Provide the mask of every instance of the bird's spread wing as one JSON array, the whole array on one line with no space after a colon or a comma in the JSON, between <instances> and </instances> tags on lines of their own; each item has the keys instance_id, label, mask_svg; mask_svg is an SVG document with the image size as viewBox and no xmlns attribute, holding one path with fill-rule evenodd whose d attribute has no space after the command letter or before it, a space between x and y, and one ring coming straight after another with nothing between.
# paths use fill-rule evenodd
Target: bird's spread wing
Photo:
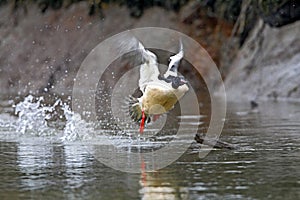
<instances>
[{"instance_id":1,"label":"bird's spread wing","mask_svg":"<svg viewBox=\"0 0 300 200\"><path fill-rule=\"evenodd\" d=\"M182 59L184 55L183 47L182 42L180 39L180 45L179 52L175 55L170 57L170 61L168 67L168 69L164 75L165 79L166 78L170 76L177 76L177 73L180 62Z\"/></svg>"},{"instance_id":2,"label":"bird's spread wing","mask_svg":"<svg viewBox=\"0 0 300 200\"><path fill-rule=\"evenodd\" d=\"M149 82L157 80L158 74L159 76L159 71L158 66L157 59L156 55L152 52L148 50L147 51L141 43L139 43L139 48L141 51L141 52L143 59L143 63L140 67L140 73L139 86L141 91L144 92L145 90L145 88Z\"/></svg>"}]
</instances>

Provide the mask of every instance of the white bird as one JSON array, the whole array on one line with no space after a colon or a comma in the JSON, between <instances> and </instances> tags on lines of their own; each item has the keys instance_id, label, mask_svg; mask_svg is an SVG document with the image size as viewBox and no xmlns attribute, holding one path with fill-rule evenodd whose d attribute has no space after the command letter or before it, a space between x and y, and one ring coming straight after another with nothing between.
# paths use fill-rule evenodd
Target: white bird
<instances>
[{"instance_id":1,"label":"white bird","mask_svg":"<svg viewBox=\"0 0 300 200\"><path fill-rule=\"evenodd\" d=\"M166 113L173 108L176 103L189 89L186 81L183 76L178 76L178 68L182 59L184 54L181 41L180 44L180 51L175 55L170 57L170 61L168 67L168 69L165 74L161 76L158 68L158 64L156 55L152 52L144 48L144 46L139 42L139 48L142 52L143 58L144 63L140 67L140 71L139 88L143 93L141 97L139 98L130 97L129 110L132 119L137 122L140 122L140 133L143 133L145 123L149 122L151 116L155 116Z\"/></svg>"}]
</instances>

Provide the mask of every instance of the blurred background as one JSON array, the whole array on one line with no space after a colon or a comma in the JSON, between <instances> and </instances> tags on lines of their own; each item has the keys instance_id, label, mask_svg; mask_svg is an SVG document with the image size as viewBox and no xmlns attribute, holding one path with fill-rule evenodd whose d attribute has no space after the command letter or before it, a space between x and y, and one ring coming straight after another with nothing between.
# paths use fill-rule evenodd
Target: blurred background
<instances>
[{"instance_id":1,"label":"blurred background","mask_svg":"<svg viewBox=\"0 0 300 200\"><path fill-rule=\"evenodd\" d=\"M85 0L0 0L0 199L186 199L300 199L300 139L299 135L300 125L300 0ZM71 97L74 80L82 62L96 45L115 34L138 27L160 27L173 29L183 33L200 43L210 55L221 73L225 86L227 98L227 114L218 125L223 127L221 137L214 138L226 146L222 149L214 149L203 159L198 152L207 152L207 147L200 144L210 125L211 115L210 95L203 80L209 74L210 66L198 51L190 50L203 68L201 75L188 63L184 61L178 70L184 75L198 95L200 115L181 116L178 104L168 115L168 120L164 129L159 132L146 128L153 136L141 141L139 137L132 137L132 133L139 133L137 124L126 124L126 129L119 130L118 123L105 109L110 109L109 93L116 80L120 78L129 67L122 61L123 57L115 61L99 80L97 91L100 98L97 114L102 115L101 126L89 124L70 108ZM177 128L180 123L190 127L185 130L185 135L192 144L181 157L163 169L147 172L150 166L157 166L157 160L146 160L142 155L138 163L140 167L136 174L127 173L113 169L100 162L95 155L103 155L110 159L115 152L88 151L86 147L93 148L97 140L102 148L110 145L100 142L108 140L126 152L124 166L132 166L130 156L144 148L150 152L165 145L177 137ZM156 50L160 62L166 64L171 52ZM218 92L219 84L213 88Z\"/></svg>"},{"instance_id":2,"label":"blurred background","mask_svg":"<svg viewBox=\"0 0 300 200\"><path fill-rule=\"evenodd\" d=\"M99 43L110 36L131 28L155 26L174 29L186 34L200 43L208 52L219 68L225 82L227 95L229 100L255 100L259 98L276 100L280 98L287 99L298 99L300 95L300 78L300 51L299 26L300 10L299 1L293 0L244 0L188 0L168 0L164 1L156 0L91 0L87 1L71 0L18 0L12 1L0 0L0 91L1 97L11 99L16 96L24 96L30 93L35 94L55 93L62 95L71 95L73 82L80 64L90 51Z\"/></svg>"}]
</instances>

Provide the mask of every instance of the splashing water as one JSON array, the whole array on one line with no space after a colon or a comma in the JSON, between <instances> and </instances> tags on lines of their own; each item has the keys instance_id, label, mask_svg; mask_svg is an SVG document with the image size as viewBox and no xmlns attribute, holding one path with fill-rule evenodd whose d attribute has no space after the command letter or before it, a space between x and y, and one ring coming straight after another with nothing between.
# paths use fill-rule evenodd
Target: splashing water
<instances>
[{"instance_id":1,"label":"splashing water","mask_svg":"<svg viewBox=\"0 0 300 200\"><path fill-rule=\"evenodd\" d=\"M74 113L66 103L63 103L61 99L56 100L54 104L49 106L42 104L45 98L41 97L36 98L31 95L29 95L21 102L14 106L15 108L15 113L18 117L15 127L16 132L23 134L28 134L38 136L59 136L60 141L74 141L80 139L87 139L91 137L93 131L93 127L88 123L83 120L79 114ZM48 123L52 120L53 116L59 114L55 111L60 108L64 114L59 116L60 119L65 118L65 122L63 131L56 128L55 125L50 127Z\"/></svg>"},{"instance_id":2,"label":"splashing water","mask_svg":"<svg viewBox=\"0 0 300 200\"><path fill-rule=\"evenodd\" d=\"M33 135L42 135L46 136L48 135L52 135L55 133L55 129L49 128L47 124L47 119L48 121L51 117L51 113L55 110L55 108L61 101L62 100L58 100L51 106L42 106L41 103L44 99L43 97L39 97L35 103L35 98L31 95L30 95L25 98L23 102L18 103L15 107L15 114L18 114L19 117L17 123L17 127L16 131L22 133L22 134L29 133Z\"/></svg>"},{"instance_id":3,"label":"splashing water","mask_svg":"<svg viewBox=\"0 0 300 200\"><path fill-rule=\"evenodd\" d=\"M64 103L61 99L57 99L52 105L45 105L43 102L45 97L36 97L29 95L21 102L15 105L15 112L18 116L17 120L13 122L10 122L11 131L19 133L25 136L31 135L32 136L51 136L54 140L58 140L62 142L82 141L89 142L94 142L99 140L100 142L106 138L115 146L121 148L132 146L155 145L161 146L169 142L167 141L163 141L159 139L157 142L151 138L141 138L135 135L136 130L131 129L133 128L120 129L113 124L111 124L112 122L106 119L100 120L94 123L85 121L80 114L73 112L67 103ZM2 127L1 122L0 127Z\"/></svg>"},{"instance_id":4,"label":"splashing water","mask_svg":"<svg viewBox=\"0 0 300 200\"><path fill-rule=\"evenodd\" d=\"M70 107L66 104L62 104L62 109L64 113L66 120L67 121L64 129L64 133L62 137L61 136L62 141L73 141L79 139L83 140L87 139L91 139L92 135L93 137L94 129L92 125L93 124L88 123L82 119L80 115L71 111Z\"/></svg>"}]
</instances>

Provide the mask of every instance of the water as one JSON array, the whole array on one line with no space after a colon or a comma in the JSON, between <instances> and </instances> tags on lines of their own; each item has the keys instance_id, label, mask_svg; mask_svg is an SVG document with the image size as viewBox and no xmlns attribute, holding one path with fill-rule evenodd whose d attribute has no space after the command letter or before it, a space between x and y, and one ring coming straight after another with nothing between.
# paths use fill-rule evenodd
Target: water
<instances>
[{"instance_id":1,"label":"water","mask_svg":"<svg viewBox=\"0 0 300 200\"><path fill-rule=\"evenodd\" d=\"M20 122L18 118L7 114L8 111L14 111L8 106L2 104L0 118L0 199L24 199L28 198L43 199L65 198L70 199L300 199L300 108L298 103L261 103L257 111L250 111L247 104L229 104L224 128L221 139L239 146L239 150L213 150L203 159L198 158L199 146L193 143L190 148L180 159L167 167L155 172L145 172L134 174L117 171L106 166L100 162L83 147L81 142L83 138L89 140L88 135L92 134L90 127L61 103L56 102L66 109L61 112L66 115L62 121L66 120L64 128L49 127L37 119L29 122L33 125L29 128L25 118ZM53 106L43 107L50 113ZM79 132L74 126L81 123ZM118 138L121 142L125 138ZM39 116L44 116L41 112Z\"/></svg>"}]
</instances>

